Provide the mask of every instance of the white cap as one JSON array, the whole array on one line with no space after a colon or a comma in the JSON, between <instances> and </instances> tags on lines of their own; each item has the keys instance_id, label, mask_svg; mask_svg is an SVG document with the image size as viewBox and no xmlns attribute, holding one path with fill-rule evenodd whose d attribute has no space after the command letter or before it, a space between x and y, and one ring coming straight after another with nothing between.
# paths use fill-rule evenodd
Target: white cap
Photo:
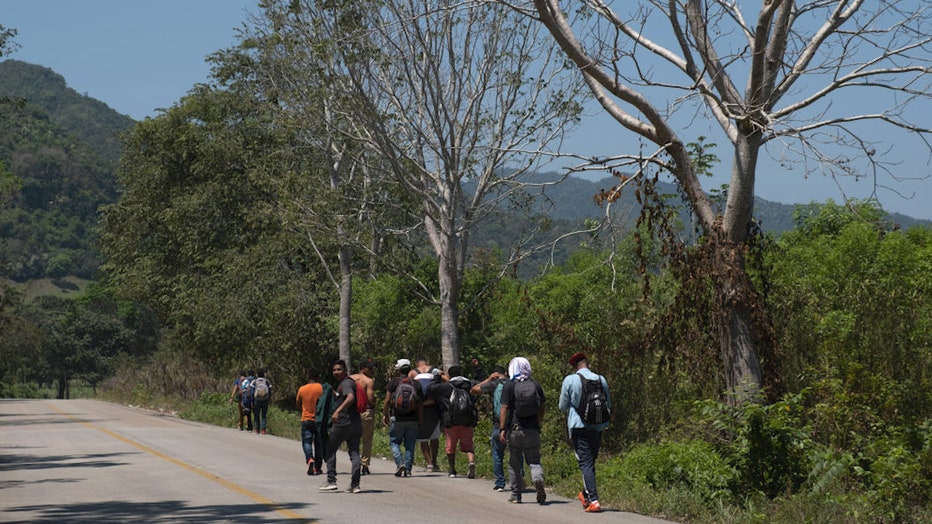
<instances>
[{"instance_id":1,"label":"white cap","mask_svg":"<svg viewBox=\"0 0 932 524\"><path fill-rule=\"evenodd\" d=\"M400 359L396 361L395 367L396 369L400 369L404 367L411 367L411 363L410 360L406 359Z\"/></svg>"}]
</instances>

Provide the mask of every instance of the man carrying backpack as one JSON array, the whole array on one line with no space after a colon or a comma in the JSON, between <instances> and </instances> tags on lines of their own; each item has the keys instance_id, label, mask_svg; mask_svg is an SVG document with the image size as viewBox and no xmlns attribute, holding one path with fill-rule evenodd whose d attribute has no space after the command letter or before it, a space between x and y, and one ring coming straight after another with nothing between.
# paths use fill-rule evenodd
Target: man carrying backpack
<instances>
[{"instance_id":1,"label":"man carrying backpack","mask_svg":"<svg viewBox=\"0 0 932 524\"><path fill-rule=\"evenodd\" d=\"M507 444L510 452L509 463L509 474L512 494L508 502L521 503L522 493L524 488L523 463L527 462L536 491L537 502L542 505L546 500L544 472L541 461L540 431L544 415L545 397L542 388L539 383L531 378L531 365L525 357L516 357L509 362L508 371L510 379L503 387L501 401L500 424L500 441Z\"/></svg>"},{"instance_id":2,"label":"man carrying backpack","mask_svg":"<svg viewBox=\"0 0 932 524\"><path fill-rule=\"evenodd\" d=\"M267 434L267 419L272 391L272 387L271 383L266 376L266 372L262 369L251 383L249 388L252 401L252 410L254 414L255 433Z\"/></svg>"},{"instance_id":3,"label":"man carrying backpack","mask_svg":"<svg viewBox=\"0 0 932 524\"><path fill-rule=\"evenodd\" d=\"M252 432L254 427L253 422L253 415L252 411L253 405L252 391L251 386L256 377L254 372L250 369L240 385L242 391L240 404L243 410L243 413L246 419L246 431Z\"/></svg>"},{"instance_id":4,"label":"man carrying backpack","mask_svg":"<svg viewBox=\"0 0 932 524\"><path fill-rule=\"evenodd\" d=\"M332 425L326 450L327 481L318 488L322 491L333 491L338 489L336 482L337 478L336 459L337 452L341 444L346 443L351 465L351 481L346 493L360 493L360 478L361 474L360 445L362 433L362 424L356 401L357 383L348 376L346 361L338 360L332 366L332 374L338 385L334 391L334 402L335 408L331 416Z\"/></svg>"},{"instance_id":5,"label":"man carrying backpack","mask_svg":"<svg viewBox=\"0 0 932 524\"><path fill-rule=\"evenodd\" d=\"M567 413L567 424L577 460L583 476L584 490L577 495L586 512L601 512L596 484L595 463L599 452L603 431L609 426L611 405L608 386L605 378L589 370L588 360L585 354L578 352L570 356L569 363L576 371L564 378L558 403L560 410Z\"/></svg>"},{"instance_id":6,"label":"man carrying backpack","mask_svg":"<svg viewBox=\"0 0 932 524\"><path fill-rule=\"evenodd\" d=\"M462 368L458 366L450 366L446 375L442 375L428 386L427 392L428 396L436 401L440 408L440 416L446 438L445 450L449 467L449 475L452 479L457 476L456 463L456 449L458 444L461 451L467 455L468 463L468 469L467 478L475 478L475 459L473 437L474 428L478 420L475 404L475 399L470 391L473 385L472 381L462 375Z\"/></svg>"},{"instance_id":7,"label":"man carrying backpack","mask_svg":"<svg viewBox=\"0 0 932 524\"><path fill-rule=\"evenodd\" d=\"M471 392L475 395L488 394L491 400L492 410L491 418L492 424L490 443L493 471L495 479L493 486L495 492L505 492L504 457L507 444L500 440L500 427L501 395L504 385L507 381L507 370L500 366L494 366L492 373L481 382L472 387Z\"/></svg>"},{"instance_id":8,"label":"man carrying backpack","mask_svg":"<svg viewBox=\"0 0 932 524\"><path fill-rule=\"evenodd\" d=\"M361 442L361 475L370 475L371 453L375 423L375 381L373 377L376 363L371 359L365 359L360 365L360 371L349 376L360 385L366 396L367 409L360 413L362 426L363 430Z\"/></svg>"},{"instance_id":9,"label":"man carrying backpack","mask_svg":"<svg viewBox=\"0 0 932 524\"><path fill-rule=\"evenodd\" d=\"M422 421L423 413L421 402L421 386L409 376L411 369L411 362L407 359L399 359L395 365L396 375L387 385L387 392L383 406L383 422L389 427L390 445L396 466L395 477L410 477L413 465L419 425ZM403 444L405 453L400 450Z\"/></svg>"}]
</instances>

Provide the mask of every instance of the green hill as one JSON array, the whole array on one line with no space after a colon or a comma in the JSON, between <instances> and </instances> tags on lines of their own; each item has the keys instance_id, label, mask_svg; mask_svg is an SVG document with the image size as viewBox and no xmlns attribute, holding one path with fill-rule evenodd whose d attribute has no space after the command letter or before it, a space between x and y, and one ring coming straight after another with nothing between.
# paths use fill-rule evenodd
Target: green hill
<instances>
[{"instance_id":1,"label":"green hill","mask_svg":"<svg viewBox=\"0 0 932 524\"><path fill-rule=\"evenodd\" d=\"M135 124L133 120L114 111L104 104L68 88L63 78L47 68L13 60L0 62L0 97L8 97L10 101L0 104L0 161L21 183L20 191L0 211L0 276L20 281L38 278L72 275L84 278L94 278L99 264L96 242L97 213L100 206L115 201L118 196L118 185L115 172L120 153L119 135Z\"/></svg>"}]
</instances>

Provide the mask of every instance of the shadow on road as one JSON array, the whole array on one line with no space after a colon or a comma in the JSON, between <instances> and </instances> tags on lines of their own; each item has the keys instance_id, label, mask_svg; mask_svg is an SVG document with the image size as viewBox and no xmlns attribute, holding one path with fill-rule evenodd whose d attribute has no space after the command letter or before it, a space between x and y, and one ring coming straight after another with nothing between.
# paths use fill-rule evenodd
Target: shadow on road
<instances>
[{"instance_id":1,"label":"shadow on road","mask_svg":"<svg viewBox=\"0 0 932 524\"><path fill-rule=\"evenodd\" d=\"M121 453L109 453L74 455L38 455L16 454L0 454L0 471L31 470L66 468L100 468L126 465L126 462L111 460L103 460L108 458L134 454L139 452L129 453L119 452Z\"/></svg>"},{"instance_id":2,"label":"shadow on road","mask_svg":"<svg viewBox=\"0 0 932 524\"><path fill-rule=\"evenodd\" d=\"M52 522L66 524L143 522L147 523L170 522L203 523L229 522L243 519L251 523L292 522L316 522L312 519L299 520L268 516L270 507L253 504L217 505L193 506L180 501L140 502L113 501L109 502L12 507L5 510L6 515L13 516L18 513L25 513L30 522ZM294 511L304 508L308 504L280 504L275 508Z\"/></svg>"}]
</instances>

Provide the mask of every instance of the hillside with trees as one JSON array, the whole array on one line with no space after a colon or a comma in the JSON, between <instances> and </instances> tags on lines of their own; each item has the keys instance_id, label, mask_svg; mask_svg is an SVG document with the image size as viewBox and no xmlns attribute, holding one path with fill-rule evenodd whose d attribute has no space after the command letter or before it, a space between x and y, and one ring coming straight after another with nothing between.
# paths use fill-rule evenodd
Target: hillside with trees
<instances>
[{"instance_id":1,"label":"hillside with trees","mask_svg":"<svg viewBox=\"0 0 932 524\"><path fill-rule=\"evenodd\" d=\"M49 69L13 60L0 62L0 95L8 97L11 102L0 105L0 161L17 180L18 190L0 210L0 276L21 282L41 278L60 278L71 275L87 279L96 278L99 261L96 233L100 206L115 201L120 190L114 173L120 152L119 135L131 128L134 123L130 118L118 114L101 102L79 94L67 87L64 79Z\"/></svg>"}]
</instances>

